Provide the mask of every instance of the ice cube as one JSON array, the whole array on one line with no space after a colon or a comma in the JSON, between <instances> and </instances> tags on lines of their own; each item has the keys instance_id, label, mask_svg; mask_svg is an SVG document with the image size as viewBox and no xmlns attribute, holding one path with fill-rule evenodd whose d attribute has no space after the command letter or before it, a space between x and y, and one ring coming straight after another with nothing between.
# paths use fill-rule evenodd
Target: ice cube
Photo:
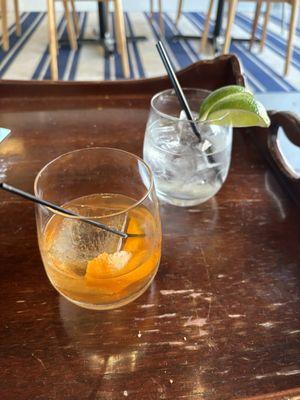
<instances>
[{"instance_id":1,"label":"ice cube","mask_svg":"<svg viewBox=\"0 0 300 400\"><path fill-rule=\"evenodd\" d=\"M179 121L176 125L175 131L177 132L178 142L182 145L184 146L193 144L197 143L198 139L194 132L193 131L192 126L190 122L187 122L188 120L185 110L181 110L179 117ZM195 119L195 113L192 113L192 118Z\"/></svg>"},{"instance_id":2,"label":"ice cube","mask_svg":"<svg viewBox=\"0 0 300 400\"><path fill-rule=\"evenodd\" d=\"M188 119L185 111L183 110L181 110L179 117L180 120L187 120Z\"/></svg>"},{"instance_id":3,"label":"ice cube","mask_svg":"<svg viewBox=\"0 0 300 400\"><path fill-rule=\"evenodd\" d=\"M174 176L176 179L180 179L182 181L188 180L195 169L196 167L196 159L193 153L191 152L186 155L175 156L170 159L169 162L169 167L173 172Z\"/></svg>"},{"instance_id":4,"label":"ice cube","mask_svg":"<svg viewBox=\"0 0 300 400\"><path fill-rule=\"evenodd\" d=\"M198 147L201 152L207 152L212 148L212 144L208 139L204 139L201 143L199 143Z\"/></svg>"},{"instance_id":5,"label":"ice cube","mask_svg":"<svg viewBox=\"0 0 300 400\"><path fill-rule=\"evenodd\" d=\"M82 274L85 272L86 262L94 258L101 253L105 252L110 253L118 252L122 246L122 238L114 234L97 227L88 224L77 219L69 218L64 218L61 223L57 228L53 241L49 250L54 260L62 265L68 265L72 264L72 267L77 273ZM104 223L110 227L121 231L125 231L127 220L127 214L121 214L105 218ZM72 211L78 212L77 207L72 207Z\"/></svg>"},{"instance_id":6,"label":"ice cube","mask_svg":"<svg viewBox=\"0 0 300 400\"><path fill-rule=\"evenodd\" d=\"M101 253L96 257L88 262L88 268L91 267L94 271L99 273L99 274L107 272L115 272L124 268L132 257L132 253L127 251L119 251L112 254L105 252Z\"/></svg>"},{"instance_id":7,"label":"ice cube","mask_svg":"<svg viewBox=\"0 0 300 400\"><path fill-rule=\"evenodd\" d=\"M108 258L109 262L116 270L120 270L125 267L132 256L132 255L130 252L126 251L122 250L124 251L119 251L109 255Z\"/></svg>"},{"instance_id":8,"label":"ice cube","mask_svg":"<svg viewBox=\"0 0 300 400\"><path fill-rule=\"evenodd\" d=\"M186 113L184 110L181 110L180 114L179 115L179 119L182 120L188 120ZM195 120L197 119L198 114L195 112L191 111L192 119Z\"/></svg>"}]
</instances>

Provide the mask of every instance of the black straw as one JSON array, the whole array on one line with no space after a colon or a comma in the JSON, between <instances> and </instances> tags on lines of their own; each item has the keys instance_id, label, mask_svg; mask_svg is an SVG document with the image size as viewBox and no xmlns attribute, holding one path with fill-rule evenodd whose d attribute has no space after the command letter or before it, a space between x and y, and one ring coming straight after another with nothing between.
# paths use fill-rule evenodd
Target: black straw
<instances>
[{"instance_id":1,"label":"black straw","mask_svg":"<svg viewBox=\"0 0 300 400\"><path fill-rule=\"evenodd\" d=\"M172 67L171 63L165 48L162 42L158 41L156 44L157 49L164 65L177 97L183 110L184 110L187 117L190 122L193 132L198 138L201 143L202 139L196 125L193 121L192 114L185 96L181 87L178 80L174 70Z\"/></svg>"},{"instance_id":2,"label":"black straw","mask_svg":"<svg viewBox=\"0 0 300 400\"><path fill-rule=\"evenodd\" d=\"M33 202L37 203L59 212L66 215L78 218L81 221L94 226L100 228L109 232L117 235L123 238L142 236L145 235L140 235L127 233L117 230L99 222L93 221L95 220L88 219L67 209L65 209L53 203L39 198L29 193L5 183L0 181L0 189L4 190L22 197Z\"/></svg>"},{"instance_id":3,"label":"black straw","mask_svg":"<svg viewBox=\"0 0 300 400\"><path fill-rule=\"evenodd\" d=\"M179 102L187 117L189 121L194 134L195 134L201 143L202 141L201 135L198 129L196 124L193 120L192 114L187 101L176 75L171 63L169 57L163 44L160 40L156 44L157 49L167 72L169 78L172 84ZM216 173L217 181L218 179L222 185L223 182L221 176L219 167L216 168ZM212 164L216 163L215 162L214 156L210 154L211 155L207 155L207 160Z\"/></svg>"}]
</instances>

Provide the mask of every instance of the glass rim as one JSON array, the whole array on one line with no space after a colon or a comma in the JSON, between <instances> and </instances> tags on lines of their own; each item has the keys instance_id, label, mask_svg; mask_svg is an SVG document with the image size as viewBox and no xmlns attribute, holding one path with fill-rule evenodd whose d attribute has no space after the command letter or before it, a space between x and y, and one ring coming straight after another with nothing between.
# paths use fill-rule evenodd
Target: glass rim
<instances>
[{"instance_id":1,"label":"glass rim","mask_svg":"<svg viewBox=\"0 0 300 400\"><path fill-rule=\"evenodd\" d=\"M140 157L135 154L128 152L128 151L116 148L103 146L104 147L99 146L97 147L90 147L73 150L62 154L50 161L41 168L37 174L34 181L34 192L35 196L38 196L38 182L41 177L42 173L46 171L47 168L64 157L78 152L93 150L100 150L111 151L121 153L125 155L130 156L141 162L145 167L148 173L150 180L150 184L148 190L146 187L146 192L139 200L135 201L132 205L121 211L101 216L93 216L92 219L99 219L108 218L124 214L142 204L144 201L150 194L153 189L154 185L154 179L153 174L150 168L146 162ZM53 208L39 204L40 207L50 210L53 214L62 216L66 218L78 220L89 219L90 217L79 216L81 217L68 215L52 209Z\"/></svg>"},{"instance_id":2,"label":"glass rim","mask_svg":"<svg viewBox=\"0 0 300 400\"><path fill-rule=\"evenodd\" d=\"M175 92L173 88L169 88L159 92L154 95L151 99L151 106L156 113L162 117L171 120L175 122L184 122L189 123L194 122L198 123L201 121L193 120L187 120L189 119L181 120L180 118L172 116L168 114L163 113L162 111L158 110L154 103L155 100L162 95L166 94L169 92L174 92L174 97L177 97ZM196 91L206 93L208 94L212 92L210 91L205 89L188 87L184 87L181 89L185 92L186 91Z\"/></svg>"},{"instance_id":3,"label":"glass rim","mask_svg":"<svg viewBox=\"0 0 300 400\"><path fill-rule=\"evenodd\" d=\"M176 94L173 88L169 88L155 94L151 99L151 108L160 116L171 121L178 123L178 122L191 124L192 123L196 124L197 125L206 125L204 124L214 125L214 121L220 121L228 115L226 114L219 118L212 120L206 120L202 121L198 119L193 120L187 119L181 119L162 112L162 111L158 110L156 106L154 104L155 100L160 96L165 94L169 92L174 92L174 97L178 98L177 97ZM211 92L210 90L198 88L188 87L182 87L183 91L192 91L205 93L210 94ZM229 123L228 125L224 125L226 126L230 126Z\"/></svg>"}]
</instances>

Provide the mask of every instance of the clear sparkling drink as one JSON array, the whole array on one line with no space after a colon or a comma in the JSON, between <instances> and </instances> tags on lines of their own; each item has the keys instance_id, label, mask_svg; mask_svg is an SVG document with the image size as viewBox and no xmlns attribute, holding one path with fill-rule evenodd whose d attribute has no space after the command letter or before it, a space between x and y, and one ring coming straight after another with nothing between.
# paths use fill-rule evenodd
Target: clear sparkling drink
<instances>
[{"instance_id":1,"label":"clear sparkling drink","mask_svg":"<svg viewBox=\"0 0 300 400\"><path fill-rule=\"evenodd\" d=\"M175 205L184 206L199 204L214 196L222 186L227 176L229 168L231 155L232 134L230 128L221 126L203 124L197 127L201 134L202 142L201 144L186 122L179 122L176 124L166 124L161 120L157 120L147 126L147 130L144 143L144 160L149 164L153 171L157 193L159 197L166 201Z\"/></svg>"}]
</instances>

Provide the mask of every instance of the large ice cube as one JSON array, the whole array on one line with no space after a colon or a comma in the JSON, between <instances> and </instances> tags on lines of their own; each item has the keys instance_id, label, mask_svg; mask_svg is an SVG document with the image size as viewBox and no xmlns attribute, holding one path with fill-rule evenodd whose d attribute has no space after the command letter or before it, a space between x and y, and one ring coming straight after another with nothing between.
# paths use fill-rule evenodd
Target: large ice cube
<instances>
[{"instance_id":1,"label":"large ice cube","mask_svg":"<svg viewBox=\"0 0 300 400\"><path fill-rule=\"evenodd\" d=\"M122 238L114 234L97 227L93 226L74 218L64 218L57 227L49 251L54 260L60 265L72 266L73 272L84 274L87 261L94 258L103 252L114 253L120 250L122 245ZM121 231L125 231L127 220L127 213L104 218L103 222L110 227L117 229ZM80 213L80 207L69 207L73 212ZM85 212L86 217L89 213Z\"/></svg>"}]
</instances>

